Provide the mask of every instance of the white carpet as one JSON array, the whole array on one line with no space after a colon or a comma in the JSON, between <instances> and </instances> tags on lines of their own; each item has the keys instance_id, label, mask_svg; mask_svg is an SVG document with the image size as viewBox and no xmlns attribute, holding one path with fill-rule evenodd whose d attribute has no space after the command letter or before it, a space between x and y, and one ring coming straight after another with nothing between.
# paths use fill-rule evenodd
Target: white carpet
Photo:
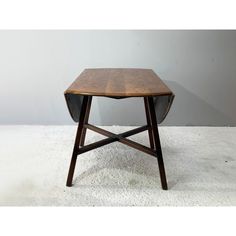
<instances>
[{"instance_id":1,"label":"white carpet","mask_svg":"<svg viewBox=\"0 0 236 236\"><path fill-rule=\"evenodd\" d=\"M119 143L114 143L84 154L78 157L74 178L74 186L70 188L65 187L66 179L72 151L76 128L75 126L0 126L0 205L23 206L130 206L236 206L236 128L184 127L160 127L160 134L169 188L169 191L163 191L161 187L157 162L155 158ZM131 138L147 145L148 141L146 131ZM119 127L115 126L103 128L119 133L134 127ZM89 130L87 141L91 142L103 137Z\"/></svg>"}]
</instances>

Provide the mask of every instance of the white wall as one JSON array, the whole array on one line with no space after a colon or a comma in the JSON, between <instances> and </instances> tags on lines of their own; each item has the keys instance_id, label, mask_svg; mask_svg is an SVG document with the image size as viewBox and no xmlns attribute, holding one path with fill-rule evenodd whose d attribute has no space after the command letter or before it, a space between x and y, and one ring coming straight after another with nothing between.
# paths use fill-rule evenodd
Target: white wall
<instances>
[{"instance_id":1,"label":"white wall","mask_svg":"<svg viewBox=\"0 0 236 236\"><path fill-rule=\"evenodd\" d=\"M84 68L95 67L131 67L152 68L172 88L176 95L172 109L163 125L236 125L236 111L235 107L236 97L236 31L0 31L0 124L72 124L63 96L63 92ZM137 125L145 122L142 99L115 100L99 98L93 101L91 121L97 124L118 124L125 125L132 124Z\"/></svg>"}]
</instances>

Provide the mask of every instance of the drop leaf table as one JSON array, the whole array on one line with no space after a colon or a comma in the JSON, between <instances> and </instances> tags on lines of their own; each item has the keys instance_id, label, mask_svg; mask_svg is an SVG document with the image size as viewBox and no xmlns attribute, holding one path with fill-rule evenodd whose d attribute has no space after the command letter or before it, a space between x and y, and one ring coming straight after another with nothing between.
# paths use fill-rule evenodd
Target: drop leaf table
<instances>
[{"instance_id":1,"label":"drop leaf table","mask_svg":"<svg viewBox=\"0 0 236 236\"><path fill-rule=\"evenodd\" d=\"M149 69L113 68L101 68L97 69L85 69L64 93L68 109L73 120L78 123L78 125L68 176L66 186L72 186L73 176L77 158L78 155L108 144L117 141L155 157L158 162L161 181L162 189L166 190L168 189L164 165L158 129L158 125L164 120L172 104L174 98L174 94L154 72L153 70ZM146 116L147 124L129 131L118 134L115 134L103 129L88 123L89 116L92 99L93 96L101 96L116 99L120 99L134 97L142 97L144 101L144 105ZM148 131L150 147L145 146L126 138L128 137L147 130ZM85 138L87 128L107 137L106 138L91 144L85 145Z\"/></svg>"}]
</instances>

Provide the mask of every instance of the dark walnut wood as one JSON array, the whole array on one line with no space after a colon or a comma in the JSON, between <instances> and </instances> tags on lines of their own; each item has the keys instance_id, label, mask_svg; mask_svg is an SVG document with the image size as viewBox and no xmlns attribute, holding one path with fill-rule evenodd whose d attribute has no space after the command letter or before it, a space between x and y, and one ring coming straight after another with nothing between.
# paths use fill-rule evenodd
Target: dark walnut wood
<instances>
[{"instance_id":1,"label":"dark walnut wood","mask_svg":"<svg viewBox=\"0 0 236 236\"><path fill-rule=\"evenodd\" d=\"M119 69L85 69L79 76L71 85L65 92L65 94L74 94L83 95L100 96L123 97L137 97L152 96L169 95L173 94L172 92L155 73L152 69Z\"/></svg>"}]
</instances>

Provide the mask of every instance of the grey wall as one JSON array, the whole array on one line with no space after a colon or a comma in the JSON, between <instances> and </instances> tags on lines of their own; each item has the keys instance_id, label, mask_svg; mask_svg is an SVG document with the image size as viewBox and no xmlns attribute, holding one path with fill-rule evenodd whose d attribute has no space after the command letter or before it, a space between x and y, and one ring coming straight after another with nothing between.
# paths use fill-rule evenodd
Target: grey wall
<instances>
[{"instance_id":1,"label":"grey wall","mask_svg":"<svg viewBox=\"0 0 236 236\"><path fill-rule=\"evenodd\" d=\"M84 68L93 67L131 67L152 68L170 87L175 92L176 96L172 109L163 125L208 125L215 126L236 125L236 31L0 31L0 124L72 124L63 96L63 92ZM145 122L143 107L143 101L139 99L114 100L102 98L95 98L92 105L91 123L104 124L139 125Z\"/></svg>"}]
</instances>

